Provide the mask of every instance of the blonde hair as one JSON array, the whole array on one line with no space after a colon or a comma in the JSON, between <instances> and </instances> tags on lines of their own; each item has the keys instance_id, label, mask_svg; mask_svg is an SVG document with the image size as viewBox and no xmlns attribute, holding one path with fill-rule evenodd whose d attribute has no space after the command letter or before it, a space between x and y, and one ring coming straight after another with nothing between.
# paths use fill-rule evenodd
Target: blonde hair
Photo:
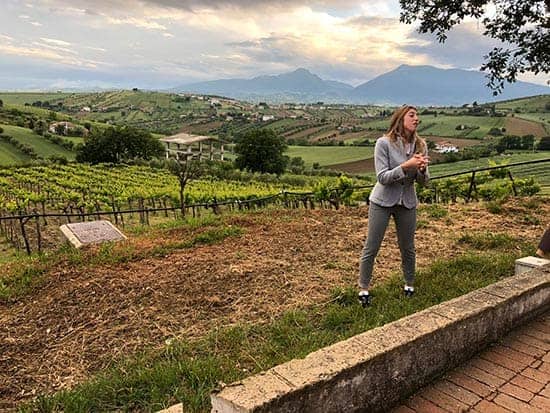
<instances>
[{"instance_id":1,"label":"blonde hair","mask_svg":"<svg viewBox=\"0 0 550 413\"><path fill-rule=\"evenodd\" d=\"M396 144L399 137L405 137L406 133L404 127L404 122L403 120L407 112L412 109L417 110L416 107L409 105L403 105L403 106L395 110L393 114L391 119L390 126L386 133L392 143ZM415 131L413 135L414 139L414 144L417 152L425 153L427 148L425 141Z\"/></svg>"}]
</instances>

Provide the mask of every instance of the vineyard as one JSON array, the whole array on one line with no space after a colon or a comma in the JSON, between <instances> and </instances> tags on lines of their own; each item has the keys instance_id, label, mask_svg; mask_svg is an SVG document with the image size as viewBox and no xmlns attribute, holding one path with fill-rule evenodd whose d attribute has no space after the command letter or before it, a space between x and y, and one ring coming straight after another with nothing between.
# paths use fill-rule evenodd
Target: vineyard
<instances>
[{"instance_id":1,"label":"vineyard","mask_svg":"<svg viewBox=\"0 0 550 413\"><path fill-rule=\"evenodd\" d=\"M237 171L232 179L210 176L188 183L182 200L177 179L165 170L139 166L93 166L71 164L55 166L40 166L0 170L0 231L15 248L24 249L29 253L59 246L62 240L57 227L69 222L108 218L124 228L128 225L148 225L182 217L188 212L195 216L207 211L217 214L222 210L249 209L276 204L296 208L335 207L367 202L373 184L368 181L355 180L342 176L338 178L293 176L279 178L271 175L243 175ZM541 186L533 177L513 178L510 166L520 170L545 168L549 159L509 165L500 165L433 178L430 187L418 188L418 198L424 203L444 203L467 202L472 200L499 201L513 195L530 196L540 192Z\"/></svg>"},{"instance_id":2,"label":"vineyard","mask_svg":"<svg viewBox=\"0 0 550 413\"><path fill-rule=\"evenodd\" d=\"M130 224L149 224L151 219L175 219L182 211L177 178L165 170L139 166L120 166L114 167L110 165L92 166L77 164L50 166L38 166L0 170L0 230L15 247L39 250L59 244L58 225L73 221L108 218L123 226ZM221 207L242 209L265 205L267 201L285 191L299 193L312 190L320 178L310 177L288 177L282 180L270 176L256 177L252 175L239 175L237 179L220 179L209 177L190 182L186 188L183 202L193 216L211 208L216 214ZM336 178L322 178L325 186L336 185ZM31 244L36 244L37 248L31 248ZM29 226L30 219L35 224Z\"/></svg>"}]
</instances>

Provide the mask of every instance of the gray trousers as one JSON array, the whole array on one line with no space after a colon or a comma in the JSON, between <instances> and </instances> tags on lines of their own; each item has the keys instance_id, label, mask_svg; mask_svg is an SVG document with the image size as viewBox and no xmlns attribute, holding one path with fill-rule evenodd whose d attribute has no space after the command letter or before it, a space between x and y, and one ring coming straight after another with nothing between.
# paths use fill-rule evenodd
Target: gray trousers
<instances>
[{"instance_id":1,"label":"gray trousers","mask_svg":"<svg viewBox=\"0 0 550 413\"><path fill-rule=\"evenodd\" d=\"M415 249L414 240L416 225L416 208L408 209L402 206L398 205L391 207L383 207L371 202L369 206L368 218L368 234L361 254L360 263L359 285L361 289L368 289L372 276L374 261L379 251L391 215L393 215L396 226L398 242L401 254L402 269L406 285L413 286L415 274Z\"/></svg>"}]
</instances>

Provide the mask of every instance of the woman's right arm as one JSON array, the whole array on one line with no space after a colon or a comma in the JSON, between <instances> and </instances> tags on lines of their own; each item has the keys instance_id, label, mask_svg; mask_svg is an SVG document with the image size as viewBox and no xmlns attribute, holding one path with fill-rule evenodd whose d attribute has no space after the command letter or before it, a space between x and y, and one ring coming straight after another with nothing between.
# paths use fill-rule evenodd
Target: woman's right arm
<instances>
[{"instance_id":1,"label":"woman's right arm","mask_svg":"<svg viewBox=\"0 0 550 413\"><path fill-rule=\"evenodd\" d=\"M374 153L375 169L378 182L385 186L403 180L406 176L405 172L400 165L390 170L390 143L385 139L380 138L376 141Z\"/></svg>"}]
</instances>

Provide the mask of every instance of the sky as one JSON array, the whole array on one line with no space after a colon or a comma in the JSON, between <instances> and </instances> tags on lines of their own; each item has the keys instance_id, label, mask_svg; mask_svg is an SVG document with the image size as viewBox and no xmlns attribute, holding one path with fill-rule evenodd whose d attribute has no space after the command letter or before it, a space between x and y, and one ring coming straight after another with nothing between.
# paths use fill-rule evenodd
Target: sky
<instances>
[{"instance_id":1,"label":"sky","mask_svg":"<svg viewBox=\"0 0 550 413\"><path fill-rule=\"evenodd\" d=\"M2 0L0 11L0 90L47 90L113 88L167 89L198 81L280 74L304 67L324 79L341 81L355 86L404 64L475 70L483 63L483 57L496 43L482 35L483 27L474 19L454 28L445 44L439 44L435 36L417 33L416 27L399 22L399 0L313 0L121 0L117 1L101 0ZM545 85L549 76L526 74L519 79Z\"/></svg>"}]
</instances>

